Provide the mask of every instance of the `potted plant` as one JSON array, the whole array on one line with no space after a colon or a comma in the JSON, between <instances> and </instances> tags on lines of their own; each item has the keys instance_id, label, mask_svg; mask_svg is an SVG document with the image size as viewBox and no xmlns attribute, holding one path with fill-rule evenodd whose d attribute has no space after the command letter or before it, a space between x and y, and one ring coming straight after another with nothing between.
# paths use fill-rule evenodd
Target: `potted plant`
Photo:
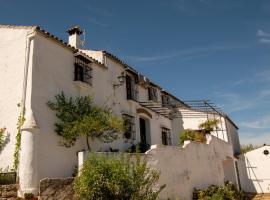
<instances>
[{"instance_id":1,"label":"potted plant","mask_svg":"<svg viewBox=\"0 0 270 200\"><path fill-rule=\"evenodd\" d=\"M204 122L199 125L199 130L204 134L210 134L214 129L218 129L219 120L215 119L210 119Z\"/></svg>"},{"instance_id":2,"label":"potted plant","mask_svg":"<svg viewBox=\"0 0 270 200\"><path fill-rule=\"evenodd\" d=\"M198 142L205 143L207 141L206 136L206 135L211 134L212 131L216 129L217 131L218 127L219 120L215 119L210 119L198 125L199 130L196 131L195 137L195 141Z\"/></svg>"},{"instance_id":3,"label":"potted plant","mask_svg":"<svg viewBox=\"0 0 270 200\"><path fill-rule=\"evenodd\" d=\"M182 145L183 145L185 141L193 141L201 143L205 143L207 141L206 136L206 135L211 133L213 130L218 129L218 126L219 120L215 119L211 119L199 124L198 128L199 128L198 130L186 129L180 133L179 140L179 144Z\"/></svg>"},{"instance_id":4,"label":"potted plant","mask_svg":"<svg viewBox=\"0 0 270 200\"><path fill-rule=\"evenodd\" d=\"M179 144L182 145L186 142L184 141L194 141L196 131L191 129L186 129L180 133L179 140Z\"/></svg>"}]
</instances>

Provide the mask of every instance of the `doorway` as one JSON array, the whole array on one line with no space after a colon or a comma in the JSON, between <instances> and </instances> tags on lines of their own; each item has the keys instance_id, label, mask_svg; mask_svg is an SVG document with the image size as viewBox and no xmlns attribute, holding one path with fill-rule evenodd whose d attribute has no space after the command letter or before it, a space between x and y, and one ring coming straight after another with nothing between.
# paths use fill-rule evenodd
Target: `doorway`
<instances>
[{"instance_id":1,"label":"doorway","mask_svg":"<svg viewBox=\"0 0 270 200\"><path fill-rule=\"evenodd\" d=\"M142 153L148 150L149 149L151 144L150 139L150 133L149 120L143 118L139 118L140 130L140 137L141 149Z\"/></svg>"}]
</instances>

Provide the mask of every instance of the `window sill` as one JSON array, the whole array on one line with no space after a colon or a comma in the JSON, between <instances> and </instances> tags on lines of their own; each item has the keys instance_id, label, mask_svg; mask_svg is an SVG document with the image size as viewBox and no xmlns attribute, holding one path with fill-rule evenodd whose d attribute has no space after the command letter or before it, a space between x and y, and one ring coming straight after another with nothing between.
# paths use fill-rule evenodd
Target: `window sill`
<instances>
[{"instance_id":1,"label":"window sill","mask_svg":"<svg viewBox=\"0 0 270 200\"><path fill-rule=\"evenodd\" d=\"M80 88L85 88L83 89L91 88L91 84L85 82L79 81L73 81L75 85L76 86Z\"/></svg>"}]
</instances>

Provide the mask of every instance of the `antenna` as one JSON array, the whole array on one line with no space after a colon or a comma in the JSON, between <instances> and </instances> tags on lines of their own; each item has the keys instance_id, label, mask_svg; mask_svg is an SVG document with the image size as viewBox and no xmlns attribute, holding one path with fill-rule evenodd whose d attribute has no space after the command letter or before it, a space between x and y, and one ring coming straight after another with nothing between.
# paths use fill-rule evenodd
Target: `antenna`
<instances>
[{"instance_id":1,"label":"antenna","mask_svg":"<svg viewBox=\"0 0 270 200\"><path fill-rule=\"evenodd\" d=\"M83 40L81 42L81 46L84 47L85 45L85 33L86 33L84 28L82 35L83 35Z\"/></svg>"}]
</instances>

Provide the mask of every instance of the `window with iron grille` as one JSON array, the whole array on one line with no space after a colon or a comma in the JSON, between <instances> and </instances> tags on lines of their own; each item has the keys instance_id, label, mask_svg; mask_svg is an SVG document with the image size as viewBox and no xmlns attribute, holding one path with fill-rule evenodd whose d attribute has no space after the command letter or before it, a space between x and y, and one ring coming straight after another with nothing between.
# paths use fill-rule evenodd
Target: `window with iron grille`
<instances>
[{"instance_id":1,"label":"window with iron grille","mask_svg":"<svg viewBox=\"0 0 270 200\"><path fill-rule=\"evenodd\" d=\"M162 143L164 145L170 145L172 144L171 140L171 136L170 129L168 129L164 127L161 128Z\"/></svg>"},{"instance_id":2,"label":"window with iron grille","mask_svg":"<svg viewBox=\"0 0 270 200\"><path fill-rule=\"evenodd\" d=\"M79 81L87 83L91 85L92 83L92 69L90 63L78 58L75 58L75 62L74 65L75 69L74 76L74 81Z\"/></svg>"},{"instance_id":3,"label":"window with iron grille","mask_svg":"<svg viewBox=\"0 0 270 200\"><path fill-rule=\"evenodd\" d=\"M170 107L171 101L170 102L170 97L167 95L163 94L162 97L162 106L165 107Z\"/></svg>"},{"instance_id":4,"label":"window with iron grille","mask_svg":"<svg viewBox=\"0 0 270 200\"><path fill-rule=\"evenodd\" d=\"M130 100L138 101L138 85L136 83L135 78L132 77L128 75L126 75L126 87L127 95L127 99Z\"/></svg>"},{"instance_id":5,"label":"window with iron grille","mask_svg":"<svg viewBox=\"0 0 270 200\"><path fill-rule=\"evenodd\" d=\"M149 87L148 90L149 100L156 102L158 101L158 98L157 89L152 87Z\"/></svg>"},{"instance_id":6,"label":"window with iron grille","mask_svg":"<svg viewBox=\"0 0 270 200\"><path fill-rule=\"evenodd\" d=\"M132 116L127 114L123 114L124 123L126 130L124 134L124 138L126 139L130 139L135 140L136 138L135 132L136 134L135 125L135 117Z\"/></svg>"}]
</instances>

